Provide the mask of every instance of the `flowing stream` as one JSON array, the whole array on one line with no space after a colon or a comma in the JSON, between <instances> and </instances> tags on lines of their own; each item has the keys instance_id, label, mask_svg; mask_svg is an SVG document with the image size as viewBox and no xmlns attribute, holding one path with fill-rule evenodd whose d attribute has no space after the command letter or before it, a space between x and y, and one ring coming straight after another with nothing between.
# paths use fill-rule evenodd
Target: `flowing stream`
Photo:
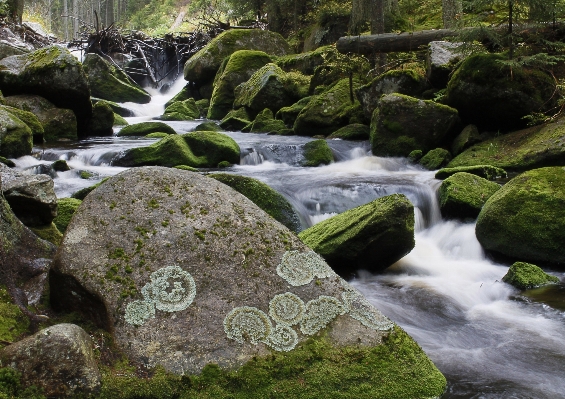
<instances>
[{"instance_id":1,"label":"flowing stream","mask_svg":"<svg viewBox=\"0 0 565 399\"><path fill-rule=\"evenodd\" d=\"M351 282L377 307L414 337L448 379L448 389L443 398L565 398L565 285L552 287L542 302L543 293L532 299L500 281L509 267L492 262L486 257L474 234L474 224L442 220L436 197L439 181L434 179L434 172L425 171L402 158L380 158L369 155L369 145L365 142L328 141L337 160L334 164L313 168L301 167L302 147L311 138L227 132L241 146L241 164L222 171L254 177L268 184L286 197L299 213L304 229L341 212L394 192L405 194L416 207L416 246L413 251L382 274L374 275L361 271ZM65 197L104 178L118 173L125 169L111 166L111 162L122 150L152 144L156 139L106 137L36 149L36 155L15 159L17 168L32 173L52 173L58 197ZM127 119L132 124L162 114L165 102L185 84L180 78L167 96L154 91L152 103L146 105L124 104L138 115ZM51 172L47 166L57 159L66 159L73 170L66 172ZM202 121L168 123L180 133L189 131ZM91 173L88 179L80 178L83 171ZM565 273L553 272L563 280Z\"/></svg>"}]
</instances>

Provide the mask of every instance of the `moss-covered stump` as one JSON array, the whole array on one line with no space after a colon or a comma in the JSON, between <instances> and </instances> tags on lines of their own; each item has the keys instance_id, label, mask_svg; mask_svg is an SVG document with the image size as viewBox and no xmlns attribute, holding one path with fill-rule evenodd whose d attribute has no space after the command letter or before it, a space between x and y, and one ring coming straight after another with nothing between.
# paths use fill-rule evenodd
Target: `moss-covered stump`
<instances>
[{"instance_id":1,"label":"moss-covered stump","mask_svg":"<svg viewBox=\"0 0 565 399\"><path fill-rule=\"evenodd\" d=\"M243 129L243 128L251 123L251 118L245 108L238 108L240 109L230 111L220 122L220 127L227 131L238 131Z\"/></svg>"},{"instance_id":2,"label":"moss-covered stump","mask_svg":"<svg viewBox=\"0 0 565 399\"><path fill-rule=\"evenodd\" d=\"M554 95L555 87L555 82L551 75L541 70L529 67L517 68L510 68L499 63L508 59L505 54L477 54L467 58L455 72L449 82L447 89L445 103L458 110L462 120L466 123L472 123L482 129L508 131L525 127L526 123L523 117L532 113L550 109L555 105L556 99Z\"/></svg>"},{"instance_id":3,"label":"moss-covered stump","mask_svg":"<svg viewBox=\"0 0 565 399\"><path fill-rule=\"evenodd\" d=\"M315 50L296 54L292 54L275 58L274 62L282 69L286 72L297 71L306 75L313 75L316 68L329 60L334 58L337 51L335 46L323 46Z\"/></svg>"},{"instance_id":4,"label":"moss-covered stump","mask_svg":"<svg viewBox=\"0 0 565 399\"><path fill-rule=\"evenodd\" d=\"M111 107L107 104L103 102L97 102L93 107L92 119L90 120L88 129L89 135L94 136L109 136L113 135L114 113Z\"/></svg>"},{"instance_id":5,"label":"moss-covered stump","mask_svg":"<svg viewBox=\"0 0 565 399\"><path fill-rule=\"evenodd\" d=\"M520 262L515 262L509 269L505 276L501 280L521 290L530 289L546 285L559 283L560 281L558 277L547 274L539 267L530 263Z\"/></svg>"},{"instance_id":6,"label":"moss-covered stump","mask_svg":"<svg viewBox=\"0 0 565 399\"><path fill-rule=\"evenodd\" d=\"M79 135L86 134L87 123L92 113L92 105L90 99L90 91L86 75L81 64L67 49L57 46L49 46L29 54L8 57L0 60L0 86L4 95L33 94L41 96L54 104L58 107L72 110L76 116Z\"/></svg>"},{"instance_id":7,"label":"moss-covered stump","mask_svg":"<svg viewBox=\"0 0 565 399\"><path fill-rule=\"evenodd\" d=\"M2 109L13 115L19 119L27 125L31 129L34 144L43 144L44 140L44 130L43 126L37 117L37 116L32 113L31 112L5 105L0 105L0 109Z\"/></svg>"},{"instance_id":8,"label":"moss-covered stump","mask_svg":"<svg viewBox=\"0 0 565 399\"><path fill-rule=\"evenodd\" d=\"M355 124L351 124L339 129L330 135L327 139L338 139L355 141L358 140L368 140L370 136L370 130L369 126L362 124L357 123Z\"/></svg>"},{"instance_id":9,"label":"moss-covered stump","mask_svg":"<svg viewBox=\"0 0 565 399\"><path fill-rule=\"evenodd\" d=\"M302 110L308 104L312 97L308 96L301 99L292 105L288 107L284 107L280 109L276 112L275 118L283 121L287 127L293 127L296 119L299 114Z\"/></svg>"},{"instance_id":10,"label":"moss-covered stump","mask_svg":"<svg viewBox=\"0 0 565 399\"><path fill-rule=\"evenodd\" d=\"M62 140L76 140L78 136L76 116L72 110L68 109L57 108L53 103L40 96L34 95L27 95L17 95L6 97L6 103L13 107L33 113L37 118L41 124L44 132L43 139L47 142L54 142Z\"/></svg>"},{"instance_id":11,"label":"moss-covered stump","mask_svg":"<svg viewBox=\"0 0 565 399\"><path fill-rule=\"evenodd\" d=\"M452 167L484 165L490 165L502 168L509 171L521 171L544 166L564 165L563 160L565 156L565 119L561 119L556 122L530 128L510 133L476 144L457 156L447 166Z\"/></svg>"},{"instance_id":12,"label":"moss-covered stump","mask_svg":"<svg viewBox=\"0 0 565 399\"><path fill-rule=\"evenodd\" d=\"M315 167L321 165L327 165L333 162L334 158L333 153L326 140L322 139L318 139L307 143L304 146L304 150L303 154L304 160L301 162L302 166L306 166Z\"/></svg>"},{"instance_id":13,"label":"moss-covered stump","mask_svg":"<svg viewBox=\"0 0 565 399\"><path fill-rule=\"evenodd\" d=\"M89 196L73 217L52 268L50 283L52 288L51 301L56 309L77 310L112 332L113 342L132 362L150 367L159 365L191 382L181 389L221 398L232 393L262 397L266 389L281 389L281 397L302 397L305 389L315 397L327 396L329 380L333 381L332 389L357 389L361 370L364 385L359 397L437 397L444 391L445 380L414 343L355 290L335 274L324 261L288 230L239 193L219 182L200 175L171 168L132 168L112 178ZM135 397L139 384L128 384L125 379L108 378L106 397ZM237 376L239 383L225 381L229 376ZM358 361L360 353L366 353L363 363Z\"/></svg>"},{"instance_id":14,"label":"moss-covered stump","mask_svg":"<svg viewBox=\"0 0 565 399\"><path fill-rule=\"evenodd\" d=\"M192 98L182 101L178 101L173 103L166 108L164 114L160 118L161 120L172 121L178 121L193 120L200 117L200 110L197 106L194 99Z\"/></svg>"},{"instance_id":15,"label":"moss-covered stump","mask_svg":"<svg viewBox=\"0 0 565 399\"><path fill-rule=\"evenodd\" d=\"M122 157L114 161L115 166L141 166L150 165L165 166L186 165L194 167L216 167L221 161L227 161L233 164L238 164L240 159L240 149L236 142L225 134L209 131L205 132L201 131L180 135L170 135L147 147L134 148L126 151Z\"/></svg>"},{"instance_id":16,"label":"moss-covered stump","mask_svg":"<svg viewBox=\"0 0 565 399\"><path fill-rule=\"evenodd\" d=\"M213 80L223 60L228 56L239 50L251 50L262 51L270 55L282 56L291 53L290 47L283 37L279 34L271 31L252 29L230 29L220 34L186 62L184 68L184 78L189 81L198 83L199 85Z\"/></svg>"},{"instance_id":17,"label":"moss-covered stump","mask_svg":"<svg viewBox=\"0 0 565 399\"><path fill-rule=\"evenodd\" d=\"M427 152L423 157L419 159L419 164L425 168L429 170L436 170L446 165L450 162L452 158L450 152L442 148L437 148Z\"/></svg>"},{"instance_id":18,"label":"moss-covered stump","mask_svg":"<svg viewBox=\"0 0 565 399\"><path fill-rule=\"evenodd\" d=\"M361 87L356 91L356 95L363 108L363 113L367 121L371 119L373 112L376 108L381 97L385 94L399 93L413 97L419 97L429 86L424 76L413 70L393 70L380 75L368 84Z\"/></svg>"},{"instance_id":19,"label":"moss-covered stump","mask_svg":"<svg viewBox=\"0 0 565 399\"><path fill-rule=\"evenodd\" d=\"M63 233L65 232L70 221L76 210L83 201L78 199L72 198L61 198L57 200L58 210L57 215L53 221L58 230Z\"/></svg>"},{"instance_id":20,"label":"moss-covered stump","mask_svg":"<svg viewBox=\"0 0 565 399\"><path fill-rule=\"evenodd\" d=\"M458 155L465 150L473 145L478 143L481 141L480 136L478 129L475 125L467 125L457 137L453 141L451 147L451 151L454 156Z\"/></svg>"},{"instance_id":21,"label":"moss-covered stump","mask_svg":"<svg viewBox=\"0 0 565 399\"><path fill-rule=\"evenodd\" d=\"M275 119L273 113L269 108L265 108L264 110L257 115L253 122L250 123L240 130L244 132L261 133L277 133L286 129L286 126L283 121Z\"/></svg>"},{"instance_id":22,"label":"moss-covered stump","mask_svg":"<svg viewBox=\"0 0 565 399\"><path fill-rule=\"evenodd\" d=\"M512 179L486 202L478 218L476 228L476 235L480 243L486 249L518 260L556 264L565 264L565 228L565 169L561 167L549 167L528 171Z\"/></svg>"},{"instance_id":23,"label":"moss-covered stump","mask_svg":"<svg viewBox=\"0 0 565 399\"><path fill-rule=\"evenodd\" d=\"M442 142L451 132L458 120L457 110L431 101L425 101L399 94L392 94L383 96L373 114L371 122L371 142L373 154L379 156L406 156L414 150L421 150L427 152L439 146Z\"/></svg>"},{"instance_id":24,"label":"moss-covered stump","mask_svg":"<svg viewBox=\"0 0 565 399\"><path fill-rule=\"evenodd\" d=\"M472 174L483 178L489 180L495 180L505 178L507 177L507 172L503 169L488 165L479 165L475 166L464 167L446 168L442 168L435 174L435 178L438 179L443 180L455 174L460 172L464 172Z\"/></svg>"},{"instance_id":25,"label":"moss-covered stump","mask_svg":"<svg viewBox=\"0 0 565 399\"><path fill-rule=\"evenodd\" d=\"M93 185L79 190L71 195L71 198L81 200L82 202L87 195L106 181L109 179L107 177L99 182Z\"/></svg>"},{"instance_id":26,"label":"moss-covered stump","mask_svg":"<svg viewBox=\"0 0 565 399\"><path fill-rule=\"evenodd\" d=\"M481 177L471 174L463 172L458 172L444 180L439 189L438 194L441 212L445 218L464 219L476 219L487 200L497 191L502 187L498 184L487 180Z\"/></svg>"},{"instance_id":27,"label":"moss-covered stump","mask_svg":"<svg viewBox=\"0 0 565 399\"><path fill-rule=\"evenodd\" d=\"M171 127L165 123L161 122L142 122L131 125L126 126L119 131L117 135L120 136L145 136L150 133L161 132L173 135L177 132Z\"/></svg>"},{"instance_id":28,"label":"moss-covered stump","mask_svg":"<svg viewBox=\"0 0 565 399\"><path fill-rule=\"evenodd\" d=\"M306 106L301 110L294 123L294 130L297 135L311 136L320 135L328 135L334 132L340 128L349 124L352 118L358 119L362 112L360 103L356 101L352 103L350 98L349 85L349 79L343 79L338 82L329 90L317 96L313 96ZM354 90L357 86L354 81Z\"/></svg>"},{"instance_id":29,"label":"moss-covered stump","mask_svg":"<svg viewBox=\"0 0 565 399\"><path fill-rule=\"evenodd\" d=\"M300 221L298 215L287 200L280 194L266 184L256 179L248 177L221 173L219 174L212 174L207 176L217 180L229 186L249 199L260 208L279 222L294 232L298 232L301 228Z\"/></svg>"},{"instance_id":30,"label":"moss-covered stump","mask_svg":"<svg viewBox=\"0 0 565 399\"><path fill-rule=\"evenodd\" d=\"M145 104L150 102L151 96L143 89L128 78L126 74L104 59L97 54L90 53L85 56L83 63L84 69L87 75L92 95L99 98L119 103L130 102Z\"/></svg>"},{"instance_id":31,"label":"moss-covered stump","mask_svg":"<svg viewBox=\"0 0 565 399\"><path fill-rule=\"evenodd\" d=\"M347 274L363 268L373 272L383 270L410 252L414 247L414 207L404 195L396 194L380 198L369 203L350 210L319 223L300 233L299 237L305 244L324 257L334 270Z\"/></svg>"},{"instance_id":32,"label":"moss-covered stump","mask_svg":"<svg viewBox=\"0 0 565 399\"><path fill-rule=\"evenodd\" d=\"M240 84L245 82L250 79L252 75L265 65L272 61L271 57L262 51L240 50L232 54L222 70L218 71L215 80L214 88L207 115L208 119L223 119L229 111L232 110L235 97L234 90Z\"/></svg>"},{"instance_id":33,"label":"moss-covered stump","mask_svg":"<svg viewBox=\"0 0 565 399\"><path fill-rule=\"evenodd\" d=\"M193 131L222 131L222 129L217 123L213 122L203 122L195 127Z\"/></svg>"},{"instance_id":34,"label":"moss-covered stump","mask_svg":"<svg viewBox=\"0 0 565 399\"><path fill-rule=\"evenodd\" d=\"M0 156L8 158L17 158L26 155L30 155L33 147L33 137L31 129L21 120L13 114L4 109L0 109Z\"/></svg>"}]
</instances>

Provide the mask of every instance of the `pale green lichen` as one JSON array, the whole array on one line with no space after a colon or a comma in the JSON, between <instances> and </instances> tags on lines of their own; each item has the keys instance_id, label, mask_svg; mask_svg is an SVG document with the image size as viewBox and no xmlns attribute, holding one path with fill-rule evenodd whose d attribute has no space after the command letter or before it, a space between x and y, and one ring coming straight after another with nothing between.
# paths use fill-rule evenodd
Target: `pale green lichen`
<instances>
[{"instance_id":1,"label":"pale green lichen","mask_svg":"<svg viewBox=\"0 0 565 399\"><path fill-rule=\"evenodd\" d=\"M269 336L266 339L265 343L273 349L277 351L282 351L286 352L290 351L294 349L298 343L298 335L293 329L288 326L284 325L276 325Z\"/></svg>"},{"instance_id":2,"label":"pale green lichen","mask_svg":"<svg viewBox=\"0 0 565 399\"><path fill-rule=\"evenodd\" d=\"M131 302L127 306L125 316L125 321L133 325L139 326L144 324L148 319L155 317L155 309L154 302L147 300L139 300Z\"/></svg>"},{"instance_id":3,"label":"pale green lichen","mask_svg":"<svg viewBox=\"0 0 565 399\"><path fill-rule=\"evenodd\" d=\"M178 266L169 266L156 271L150 275L151 281L142 288L142 293L145 298L154 302L157 309L168 312L174 312L186 309L193 301L196 294L196 286L194 280L190 274L182 269Z\"/></svg>"},{"instance_id":4,"label":"pale green lichen","mask_svg":"<svg viewBox=\"0 0 565 399\"><path fill-rule=\"evenodd\" d=\"M269 302L269 316L277 323L281 325L292 326L299 323L302 319L304 314L305 305L301 298L294 294L287 291L286 293L277 295Z\"/></svg>"},{"instance_id":5,"label":"pale green lichen","mask_svg":"<svg viewBox=\"0 0 565 399\"><path fill-rule=\"evenodd\" d=\"M317 299L309 301L306 305L305 314L300 324L300 329L303 334L308 335L313 335L324 328L338 316L344 314L346 310L345 306L336 298L329 296L321 296Z\"/></svg>"},{"instance_id":6,"label":"pale green lichen","mask_svg":"<svg viewBox=\"0 0 565 399\"><path fill-rule=\"evenodd\" d=\"M310 283L315 277L322 278L326 278L335 275L333 271L321 257L313 251L305 252L305 253L294 250L285 252L280 263L277 267L277 274L292 286L301 286Z\"/></svg>"},{"instance_id":7,"label":"pale green lichen","mask_svg":"<svg viewBox=\"0 0 565 399\"><path fill-rule=\"evenodd\" d=\"M357 320L367 327L380 331L387 331L393 328L394 324L371 304L361 293L356 290L350 288L342 293L342 298L346 309L351 317Z\"/></svg>"},{"instance_id":8,"label":"pale green lichen","mask_svg":"<svg viewBox=\"0 0 565 399\"><path fill-rule=\"evenodd\" d=\"M272 330L271 322L267 315L262 311L254 307L243 306L234 309L224 318L224 330L229 338L243 344L247 340L253 344L257 344L261 342L265 342L270 335Z\"/></svg>"}]
</instances>

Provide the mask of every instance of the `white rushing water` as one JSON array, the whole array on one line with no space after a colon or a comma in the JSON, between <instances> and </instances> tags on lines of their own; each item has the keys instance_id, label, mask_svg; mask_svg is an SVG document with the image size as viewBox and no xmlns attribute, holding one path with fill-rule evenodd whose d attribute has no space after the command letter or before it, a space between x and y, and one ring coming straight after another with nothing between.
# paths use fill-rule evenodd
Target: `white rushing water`
<instances>
[{"instance_id":1,"label":"white rushing water","mask_svg":"<svg viewBox=\"0 0 565 399\"><path fill-rule=\"evenodd\" d=\"M497 264L486 257L475 236L473 224L442 220L436 196L439 181L434 178L434 172L425 171L402 158L380 158L369 155L369 143L356 143L337 140L328 141L337 160L334 164L313 168L301 168L302 146L312 138L227 132L241 147L241 164L224 171L257 178L268 184L286 197L298 212L305 228L344 211L386 195L404 193L416 207L416 246L413 251L382 274L376 275L360 272L352 282L369 300L414 337L448 379L449 385L444 398L565 398L565 312L529 299L500 281L509 266ZM66 159L73 170L53 175L57 194L62 197L124 169L111 166L111 162L120 152L130 148L148 145L156 140L110 137L90 139L68 145L42 149L38 157L25 157L15 160L18 168L36 174L56 159ZM136 112L137 117L125 118L132 123L147 120L163 113L164 105L184 84L180 79L166 96L152 90L153 101L148 105L123 104ZM180 133L189 131L202 121L168 123ZM93 175L88 179L80 178L80 171L89 171ZM553 273L563 279L565 273Z\"/></svg>"}]
</instances>

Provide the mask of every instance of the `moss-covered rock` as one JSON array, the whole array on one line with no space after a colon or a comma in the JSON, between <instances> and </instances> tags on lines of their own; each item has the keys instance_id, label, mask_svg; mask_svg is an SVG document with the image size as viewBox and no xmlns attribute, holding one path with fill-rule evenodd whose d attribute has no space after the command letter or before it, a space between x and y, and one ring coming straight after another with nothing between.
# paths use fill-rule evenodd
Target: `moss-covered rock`
<instances>
[{"instance_id":1,"label":"moss-covered rock","mask_svg":"<svg viewBox=\"0 0 565 399\"><path fill-rule=\"evenodd\" d=\"M415 163L419 161L422 158L423 154L422 150L413 150L408 154L408 158L411 162Z\"/></svg>"},{"instance_id":2,"label":"moss-covered rock","mask_svg":"<svg viewBox=\"0 0 565 399\"><path fill-rule=\"evenodd\" d=\"M58 210L57 215L53 221L58 230L63 233L65 232L70 221L75 212L82 202L83 201L78 199L72 198L61 198L57 200Z\"/></svg>"},{"instance_id":3,"label":"moss-covered rock","mask_svg":"<svg viewBox=\"0 0 565 399\"><path fill-rule=\"evenodd\" d=\"M194 172L198 172L198 169L187 165L177 165L172 168L174 168L187 171Z\"/></svg>"},{"instance_id":4,"label":"moss-covered rock","mask_svg":"<svg viewBox=\"0 0 565 399\"><path fill-rule=\"evenodd\" d=\"M92 107L88 82L81 63L65 48L57 46L49 46L28 54L8 57L0 61L0 85L4 95L31 94L42 96L59 108L69 109L74 112L77 120L77 126L79 134L86 135L86 127L92 113Z\"/></svg>"},{"instance_id":5,"label":"moss-covered rock","mask_svg":"<svg viewBox=\"0 0 565 399\"><path fill-rule=\"evenodd\" d=\"M60 171L62 172L70 170L70 168L66 160L60 159L51 164L52 169L55 171Z\"/></svg>"},{"instance_id":6,"label":"moss-covered rock","mask_svg":"<svg viewBox=\"0 0 565 399\"><path fill-rule=\"evenodd\" d=\"M334 159L332 151L325 139L319 139L306 143L304 146L304 154L303 152L304 160L301 166L310 166L315 167L321 165L326 165L332 163Z\"/></svg>"},{"instance_id":7,"label":"moss-covered rock","mask_svg":"<svg viewBox=\"0 0 565 399\"><path fill-rule=\"evenodd\" d=\"M8 158L17 158L26 155L30 155L33 147L33 137L31 129L22 121L13 114L4 109L0 109L0 156Z\"/></svg>"},{"instance_id":8,"label":"moss-covered rock","mask_svg":"<svg viewBox=\"0 0 565 399\"><path fill-rule=\"evenodd\" d=\"M230 111L220 122L220 127L227 131L238 131L243 129L243 128L251 123L251 118L245 108L238 108L240 109Z\"/></svg>"},{"instance_id":9,"label":"moss-covered rock","mask_svg":"<svg viewBox=\"0 0 565 399\"><path fill-rule=\"evenodd\" d=\"M311 136L320 135L326 136L343 127L349 124L352 118L359 118L360 113L362 112L360 103L356 101L352 103L350 98L349 85L349 79L342 79L330 89L322 94L312 97L308 103L298 115L294 124L294 130L297 135ZM356 85L354 81L354 90Z\"/></svg>"},{"instance_id":10,"label":"moss-covered rock","mask_svg":"<svg viewBox=\"0 0 565 399\"><path fill-rule=\"evenodd\" d=\"M512 68L502 65L500 61L508 60L504 54L477 54L467 58L455 72L448 84L445 100L446 104L457 109L463 122L474 124L482 129L508 131L525 127L526 121L521 118L532 113L551 109L555 104L555 81L549 74L539 69L529 67L517 68Z\"/></svg>"},{"instance_id":11,"label":"moss-covered rock","mask_svg":"<svg viewBox=\"0 0 565 399\"><path fill-rule=\"evenodd\" d=\"M130 124L123 118L123 117L116 113L114 113L113 116L113 126L126 126Z\"/></svg>"},{"instance_id":12,"label":"moss-covered rock","mask_svg":"<svg viewBox=\"0 0 565 399\"><path fill-rule=\"evenodd\" d=\"M165 108L169 106L175 102L182 101L189 99L194 97L192 88L190 87L190 83L189 83L178 93L174 96L166 103L165 104Z\"/></svg>"},{"instance_id":13,"label":"moss-covered rock","mask_svg":"<svg viewBox=\"0 0 565 399\"><path fill-rule=\"evenodd\" d=\"M534 288L546 285L559 283L560 281L558 277L547 274L539 267L530 263L520 262L515 262L509 269L505 276L501 280L515 287L522 290Z\"/></svg>"},{"instance_id":14,"label":"moss-covered rock","mask_svg":"<svg viewBox=\"0 0 565 399\"><path fill-rule=\"evenodd\" d=\"M257 115L253 122L250 123L240 130L244 132L261 133L277 133L286 129L286 127L283 121L275 119L273 113L269 108L265 108L264 110Z\"/></svg>"},{"instance_id":15,"label":"moss-covered rock","mask_svg":"<svg viewBox=\"0 0 565 399\"><path fill-rule=\"evenodd\" d=\"M0 156L0 163L5 165L11 168L14 168L16 166L14 162L4 157Z\"/></svg>"},{"instance_id":16,"label":"moss-covered rock","mask_svg":"<svg viewBox=\"0 0 565 399\"><path fill-rule=\"evenodd\" d=\"M451 151L454 156L458 155L466 149L477 143L481 142L480 135L478 129L475 125L467 125L457 137L453 141L451 147Z\"/></svg>"},{"instance_id":17,"label":"moss-covered rock","mask_svg":"<svg viewBox=\"0 0 565 399\"><path fill-rule=\"evenodd\" d=\"M242 194L271 216L294 232L300 231L301 227L300 221L298 215L287 200L280 194L266 184L256 179L248 177L222 173L220 174L212 174L207 176L217 180L231 187L235 190Z\"/></svg>"},{"instance_id":18,"label":"moss-covered rock","mask_svg":"<svg viewBox=\"0 0 565 399\"><path fill-rule=\"evenodd\" d=\"M289 45L280 34L271 31L252 29L230 29L220 34L186 62L184 68L184 78L189 81L201 84L213 80L223 60L228 56L239 50L251 50L262 51L270 55L282 56L291 53Z\"/></svg>"},{"instance_id":19,"label":"moss-covered rock","mask_svg":"<svg viewBox=\"0 0 565 399\"><path fill-rule=\"evenodd\" d=\"M154 138L161 139L167 137L169 134L161 132L153 132L155 133L150 133L145 136L147 138Z\"/></svg>"},{"instance_id":20,"label":"moss-covered rock","mask_svg":"<svg viewBox=\"0 0 565 399\"><path fill-rule=\"evenodd\" d=\"M556 122L530 128L499 136L472 146L457 156L447 165L451 168L463 166L490 165L502 168L509 171L522 171L543 166L564 165L563 160L565 156L565 118Z\"/></svg>"},{"instance_id":21,"label":"moss-covered rock","mask_svg":"<svg viewBox=\"0 0 565 399\"><path fill-rule=\"evenodd\" d=\"M337 52L335 46L324 46L314 50L297 54L292 54L275 58L274 62L282 69L286 72L297 71L306 75L313 75L316 68L317 67L324 64L328 60L332 58Z\"/></svg>"},{"instance_id":22,"label":"moss-covered rock","mask_svg":"<svg viewBox=\"0 0 565 399\"><path fill-rule=\"evenodd\" d=\"M99 98L115 102L131 102L144 104L150 102L151 96L146 91L130 80L124 72L120 70L97 54L90 53L85 56L83 63L84 69L87 75L92 95Z\"/></svg>"},{"instance_id":23,"label":"moss-covered rock","mask_svg":"<svg viewBox=\"0 0 565 399\"><path fill-rule=\"evenodd\" d=\"M103 102L97 102L93 107L92 118L89 123L89 135L94 136L109 136L113 135L114 113L111 107L107 104Z\"/></svg>"},{"instance_id":24,"label":"moss-covered rock","mask_svg":"<svg viewBox=\"0 0 565 399\"><path fill-rule=\"evenodd\" d=\"M429 86L425 77L421 74L414 70L406 69L408 70L392 70L378 76L371 82L357 89L355 93L362 106L364 115L367 120L370 120L374 110L375 110L381 97L385 94L399 93L413 97L419 97Z\"/></svg>"},{"instance_id":25,"label":"moss-covered rock","mask_svg":"<svg viewBox=\"0 0 565 399\"><path fill-rule=\"evenodd\" d=\"M351 124L339 129L330 135L328 139L358 140L368 140L370 136L370 130L369 126L363 124L355 123L356 124Z\"/></svg>"},{"instance_id":26,"label":"moss-covered rock","mask_svg":"<svg viewBox=\"0 0 565 399\"><path fill-rule=\"evenodd\" d=\"M69 109L64 109L58 108L51 102L40 96L34 95L27 95L17 95L6 97L6 103L11 106L22 110L31 112L37 117L43 128L43 139L47 142L54 142L62 140L77 140L78 136L77 125L77 120L74 112Z\"/></svg>"},{"instance_id":27,"label":"moss-covered rock","mask_svg":"<svg viewBox=\"0 0 565 399\"><path fill-rule=\"evenodd\" d=\"M448 164L451 160L451 156L450 152L442 148L437 148L427 152L419 161L420 165L429 170L436 170Z\"/></svg>"},{"instance_id":28,"label":"moss-covered rock","mask_svg":"<svg viewBox=\"0 0 565 399\"><path fill-rule=\"evenodd\" d=\"M565 167L549 167L528 171L512 179L486 202L477 220L476 233L478 240L485 249L519 260L534 262L544 262L556 264L565 264L565 228Z\"/></svg>"},{"instance_id":29,"label":"moss-covered rock","mask_svg":"<svg viewBox=\"0 0 565 399\"><path fill-rule=\"evenodd\" d=\"M426 60L426 77L433 86L438 89L443 89L448 85L449 78L457 64L463 60L466 56L463 50L463 43L455 43L443 41L433 41L428 44L428 48Z\"/></svg>"},{"instance_id":30,"label":"moss-covered rock","mask_svg":"<svg viewBox=\"0 0 565 399\"><path fill-rule=\"evenodd\" d=\"M304 107L310 102L311 98L310 96L301 99L292 105L288 107L284 107L280 109L280 110L276 112L276 118L283 121L287 127L293 127L297 117Z\"/></svg>"},{"instance_id":31,"label":"moss-covered rock","mask_svg":"<svg viewBox=\"0 0 565 399\"><path fill-rule=\"evenodd\" d=\"M29 319L22 312L18 306L14 304L12 299L5 286L1 285L0 288L0 338L3 346L7 342L13 342L15 341L28 331L29 325Z\"/></svg>"},{"instance_id":32,"label":"moss-covered rock","mask_svg":"<svg viewBox=\"0 0 565 399\"><path fill-rule=\"evenodd\" d=\"M17 108L5 105L0 105L0 109L3 109L15 116L27 125L31 129L33 138L33 144L42 144L44 141L44 130L43 126L37 117L33 113Z\"/></svg>"},{"instance_id":33,"label":"moss-covered rock","mask_svg":"<svg viewBox=\"0 0 565 399\"><path fill-rule=\"evenodd\" d=\"M234 90L240 84L245 82L250 79L252 75L265 65L272 61L271 57L262 51L240 50L232 54L222 70L218 72L215 80L214 89L207 115L208 119L223 119L229 111L232 110L235 97Z\"/></svg>"},{"instance_id":34,"label":"moss-covered rock","mask_svg":"<svg viewBox=\"0 0 565 399\"><path fill-rule=\"evenodd\" d=\"M232 163L239 163L240 155L240 149L236 142L228 136L220 133L207 131L209 132L196 132L179 135L170 135L149 146L127 150L123 156L113 163L118 166L137 166L154 165L171 167L177 165L186 165L194 167L216 167L220 162L225 161Z\"/></svg>"},{"instance_id":35,"label":"moss-covered rock","mask_svg":"<svg viewBox=\"0 0 565 399\"><path fill-rule=\"evenodd\" d=\"M379 156L406 156L414 150L421 150L427 152L439 146L448 135L458 120L457 110L431 101L426 101L399 94L391 94L383 96L373 114L371 122L371 142L373 154Z\"/></svg>"},{"instance_id":36,"label":"moss-covered rock","mask_svg":"<svg viewBox=\"0 0 565 399\"><path fill-rule=\"evenodd\" d=\"M108 180L108 178L106 178L91 186L81 189L77 191L71 195L71 198L81 200L81 201L85 199L85 198L88 194Z\"/></svg>"},{"instance_id":37,"label":"moss-covered rock","mask_svg":"<svg viewBox=\"0 0 565 399\"><path fill-rule=\"evenodd\" d=\"M102 102L108 105L112 108L113 112L117 114L122 117L131 117L135 116L135 114L132 110L125 107L120 104L117 103L112 101L100 99L95 97L91 97L91 100L93 105L99 102Z\"/></svg>"},{"instance_id":38,"label":"moss-covered rock","mask_svg":"<svg viewBox=\"0 0 565 399\"><path fill-rule=\"evenodd\" d=\"M222 131L222 129L217 123L213 122L203 122L195 127L193 131Z\"/></svg>"},{"instance_id":39,"label":"moss-covered rock","mask_svg":"<svg viewBox=\"0 0 565 399\"><path fill-rule=\"evenodd\" d=\"M302 241L316 252L323 256L334 270L345 273L350 273L362 268L372 271L379 271L386 268L404 256L414 248L414 207L405 196L400 194L395 194L390 196L380 198L369 203L347 211L317 224L300 233L299 237Z\"/></svg>"},{"instance_id":40,"label":"moss-covered rock","mask_svg":"<svg viewBox=\"0 0 565 399\"><path fill-rule=\"evenodd\" d=\"M57 228L55 224L52 222L46 225L40 226L34 226L30 228L36 235L42 239L52 243L53 244L59 246L62 241L63 235Z\"/></svg>"},{"instance_id":41,"label":"moss-covered rock","mask_svg":"<svg viewBox=\"0 0 565 399\"><path fill-rule=\"evenodd\" d=\"M178 101L173 103L166 108L164 114L160 118L161 120L172 121L178 121L193 120L200 117L200 111L198 107L197 107L193 98L182 101Z\"/></svg>"},{"instance_id":42,"label":"moss-covered rock","mask_svg":"<svg viewBox=\"0 0 565 399\"><path fill-rule=\"evenodd\" d=\"M438 194L441 212L444 217L448 218L465 219L470 218L474 220L479 214L482 208L486 202L494 193L500 189L500 185L482 178L478 176L463 172L459 172L451 176L444 180L439 189Z\"/></svg>"},{"instance_id":43,"label":"moss-covered rock","mask_svg":"<svg viewBox=\"0 0 565 399\"><path fill-rule=\"evenodd\" d=\"M117 135L120 136L145 136L150 133L160 132L170 134L176 134L175 130L171 127L165 123L161 122L142 122L127 126L126 126L119 131Z\"/></svg>"},{"instance_id":44,"label":"moss-covered rock","mask_svg":"<svg viewBox=\"0 0 565 399\"><path fill-rule=\"evenodd\" d=\"M446 168L441 169L435 174L435 178L438 179L443 180L455 174L460 172L464 172L468 173L490 180L502 179L507 177L507 172L503 169L488 165L477 165L477 166Z\"/></svg>"}]
</instances>

